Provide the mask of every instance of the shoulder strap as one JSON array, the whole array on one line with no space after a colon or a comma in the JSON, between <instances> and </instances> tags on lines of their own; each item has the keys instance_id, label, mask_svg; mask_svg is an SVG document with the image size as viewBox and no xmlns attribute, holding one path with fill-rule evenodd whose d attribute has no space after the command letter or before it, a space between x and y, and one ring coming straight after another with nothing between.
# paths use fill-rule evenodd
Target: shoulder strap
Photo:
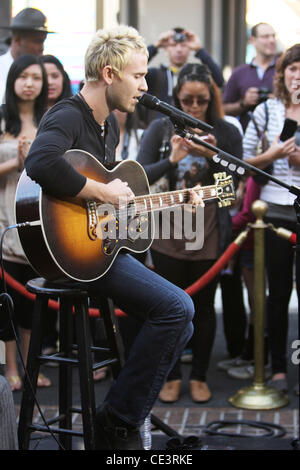
<instances>
[{"instance_id":1,"label":"shoulder strap","mask_svg":"<svg viewBox=\"0 0 300 470\"><path fill-rule=\"evenodd\" d=\"M268 126L269 117L269 113L267 104L268 103L264 102L265 114L265 123L264 127L262 131L260 131L257 123L255 118L254 117L253 112L250 112L249 110L248 114L253 123L258 136L261 137L263 133L265 133Z\"/></svg>"},{"instance_id":2,"label":"shoulder strap","mask_svg":"<svg viewBox=\"0 0 300 470\"><path fill-rule=\"evenodd\" d=\"M269 117L269 113L268 106L266 101L264 101L265 114L266 118L265 124L264 131L266 131L268 125Z\"/></svg>"}]
</instances>

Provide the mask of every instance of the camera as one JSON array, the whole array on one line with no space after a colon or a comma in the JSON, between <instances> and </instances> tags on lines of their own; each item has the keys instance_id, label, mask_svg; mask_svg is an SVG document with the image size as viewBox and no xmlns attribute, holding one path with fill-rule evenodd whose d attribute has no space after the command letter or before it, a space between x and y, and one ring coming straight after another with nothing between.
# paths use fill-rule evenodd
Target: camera
<instances>
[{"instance_id":1,"label":"camera","mask_svg":"<svg viewBox=\"0 0 300 470\"><path fill-rule=\"evenodd\" d=\"M269 97L268 95L272 93L272 90L266 87L260 87L258 91L259 99L259 103L260 103L267 100Z\"/></svg>"},{"instance_id":2,"label":"camera","mask_svg":"<svg viewBox=\"0 0 300 470\"><path fill-rule=\"evenodd\" d=\"M176 32L173 37L174 42L178 43L183 42L184 42L188 39L187 38L186 34L185 34L181 32Z\"/></svg>"}]
</instances>

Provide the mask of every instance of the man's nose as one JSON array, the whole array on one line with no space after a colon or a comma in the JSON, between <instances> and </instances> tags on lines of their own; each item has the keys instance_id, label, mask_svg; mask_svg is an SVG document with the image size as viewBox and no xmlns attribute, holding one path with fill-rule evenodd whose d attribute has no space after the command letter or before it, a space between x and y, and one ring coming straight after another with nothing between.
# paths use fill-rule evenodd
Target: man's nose
<instances>
[{"instance_id":1,"label":"man's nose","mask_svg":"<svg viewBox=\"0 0 300 470\"><path fill-rule=\"evenodd\" d=\"M142 85L141 87L142 91L147 92L148 90L148 85L145 77L143 77Z\"/></svg>"}]
</instances>

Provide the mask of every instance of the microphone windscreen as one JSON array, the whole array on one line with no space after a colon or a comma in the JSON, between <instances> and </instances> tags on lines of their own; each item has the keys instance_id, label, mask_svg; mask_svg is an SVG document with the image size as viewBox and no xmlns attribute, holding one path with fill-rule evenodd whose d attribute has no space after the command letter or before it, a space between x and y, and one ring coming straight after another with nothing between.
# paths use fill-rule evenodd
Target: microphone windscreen
<instances>
[{"instance_id":1,"label":"microphone windscreen","mask_svg":"<svg viewBox=\"0 0 300 470\"><path fill-rule=\"evenodd\" d=\"M151 109L155 109L157 104L157 98L149 94L145 93L139 98L139 103L140 103L146 107Z\"/></svg>"}]
</instances>

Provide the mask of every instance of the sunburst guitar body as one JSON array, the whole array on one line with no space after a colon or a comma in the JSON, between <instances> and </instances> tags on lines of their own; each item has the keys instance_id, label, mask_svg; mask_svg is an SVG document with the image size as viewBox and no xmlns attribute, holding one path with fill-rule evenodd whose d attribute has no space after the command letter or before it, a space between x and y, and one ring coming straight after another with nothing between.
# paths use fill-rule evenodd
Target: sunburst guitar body
<instances>
[{"instance_id":1,"label":"sunburst guitar body","mask_svg":"<svg viewBox=\"0 0 300 470\"><path fill-rule=\"evenodd\" d=\"M66 278L84 282L96 280L106 273L121 249L139 253L146 251L151 245L154 232L154 211L185 203L189 197L189 192L185 190L156 194L151 194L147 177L144 170L140 164L131 160L126 160L116 164L112 169L107 169L93 155L81 150L69 150L63 156L78 172L87 177L102 183L108 183L116 178L127 181L135 196L130 204L121 209L97 202L81 200L73 198L60 199L49 195L23 171L17 186L15 206L17 224L22 224L18 229L20 241L28 261L39 275L49 280L62 279ZM231 177L226 177L225 173L218 173L215 177L217 185L201 188L202 200L217 198L220 205L229 205L234 198L234 191Z\"/></svg>"}]
</instances>

